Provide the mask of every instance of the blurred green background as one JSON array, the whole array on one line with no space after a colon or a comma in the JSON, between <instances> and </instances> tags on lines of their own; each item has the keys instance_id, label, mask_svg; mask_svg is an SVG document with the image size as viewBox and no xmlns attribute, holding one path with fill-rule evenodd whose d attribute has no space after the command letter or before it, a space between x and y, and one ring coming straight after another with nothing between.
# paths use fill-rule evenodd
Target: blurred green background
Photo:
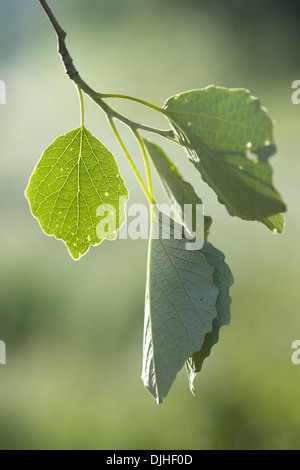
<instances>
[{"instance_id":1,"label":"blurred green background","mask_svg":"<svg viewBox=\"0 0 300 470\"><path fill-rule=\"evenodd\" d=\"M218 203L213 192L196 176L183 153L169 144L164 147L196 187L214 221L210 240L224 252L236 280L232 291L232 324L221 331L221 338L196 381L196 398L190 394L184 370L180 373L165 402L158 407L141 382L143 317L147 248L146 241L125 241L105 242L78 262L72 261L62 243L45 236L31 215L24 193L29 177L43 150L58 136L79 125L79 109L76 89L66 76L56 52L55 35L37 0L0 0L0 78L7 84L7 105L0 105L0 221L0 338L7 344L7 366L0 366L0 449L300 449L300 367L291 363L291 343L300 337L300 288L299 149L300 107L291 103L291 83L300 77L298 44L300 11L297 2L232 0L226 1L180 0L48 0L68 35L68 46L81 75L93 87L103 92L130 94L161 105L170 95L211 84L247 88L260 99L276 122L275 131L278 153L272 161L275 184L288 204L286 233L282 236L274 235L261 224L244 222L230 217ZM144 197L133 177L101 111L86 99L86 125L115 155L130 192L130 202L144 201ZM137 105L113 102L127 115L150 124L165 125L161 118ZM120 130L143 172L138 150L125 128Z\"/></svg>"}]
</instances>

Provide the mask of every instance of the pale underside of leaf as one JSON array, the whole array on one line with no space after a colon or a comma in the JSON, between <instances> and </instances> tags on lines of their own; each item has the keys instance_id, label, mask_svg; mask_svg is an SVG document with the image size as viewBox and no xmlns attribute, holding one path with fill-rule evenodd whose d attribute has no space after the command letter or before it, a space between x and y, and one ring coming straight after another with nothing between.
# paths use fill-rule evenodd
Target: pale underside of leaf
<instances>
[{"instance_id":1,"label":"pale underside of leaf","mask_svg":"<svg viewBox=\"0 0 300 470\"><path fill-rule=\"evenodd\" d=\"M194 353L193 356L186 361L186 367L189 379L190 389L194 394L194 388L193 384L197 372L200 372L204 359L209 356L212 348L219 341L219 331L221 327L230 323L230 310L231 300L229 296L229 289L233 282L233 278L230 270L224 259L224 255L212 245L209 243L205 243L201 251L205 256L207 261L213 269L213 281L219 292L216 304L217 316L213 321L212 331L207 334L200 350ZM195 192L194 189L188 182L184 181L180 174L160 147L148 141L145 141L146 147L154 165L157 170L171 202L176 202L182 207L186 204L202 204L202 202ZM212 220L209 216L205 216L205 240L207 240L208 233Z\"/></svg>"},{"instance_id":2,"label":"pale underside of leaf","mask_svg":"<svg viewBox=\"0 0 300 470\"><path fill-rule=\"evenodd\" d=\"M251 96L247 90L241 89L228 89L221 87L211 86L205 89L190 91L171 98L166 102L164 110L175 130L180 141L185 147L191 160L200 173L204 181L212 187L221 201L225 204L231 214L247 220L261 220L285 211L285 205L272 183L272 170L268 161L269 157L275 153L276 148L274 144L272 132L273 125L264 108L260 106L259 101Z\"/></svg>"},{"instance_id":3,"label":"pale underside of leaf","mask_svg":"<svg viewBox=\"0 0 300 470\"><path fill-rule=\"evenodd\" d=\"M194 353L192 357L187 360L186 365L187 372L192 393L194 393L194 380L197 373L201 370L204 360L210 355L212 347L219 342L219 332L221 327L229 324L231 316L230 311L231 299L229 295L229 289L232 285L234 281L230 270L228 266L225 262L224 255L212 245L210 243L206 243L202 250L206 257L206 259L214 270L213 275L213 280L219 291L216 304L217 316L213 321L213 326L212 331L207 334L200 350Z\"/></svg>"},{"instance_id":4,"label":"pale underside of leaf","mask_svg":"<svg viewBox=\"0 0 300 470\"><path fill-rule=\"evenodd\" d=\"M61 240L65 243L71 256L76 260L85 254L92 245L98 245L105 238L112 240L116 238L118 230L125 220L125 204L128 198L128 193L114 157L105 146L94 137L87 129L80 127L60 137L45 150L31 177L26 193L33 214L38 220L44 232ZM101 225L104 218L106 223ZM103 209L99 213L99 208Z\"/></svg>"},{"instance_id":5,"label":"pale underside of leaf","mask_svg":"<svg viewBox=\"0 0 300 470\"><path fill-rule=\"evenodd\" d=\"M184 224L184 206L188 204L195 206L203 204L201 198L196 193L192 185L183 179L183 178L176 167L167 156L163 150L156 144L145 139L144 140L146 148L161 180L170 202L176 209L176 205L178 205L180 209L180 213L178 215L178 222ZM207 240L208 235L212 220L210 216L204 216L204 239Z\"/></svg>"},{"instance_id":6,"label":"pale underside of leaf","mask_svg":"<svg viewBox=\"0 0 300 470\"><path fill-rule=\"evenodd\" d=\"M213 269L201 251L186 251L186 239L178 240L173 237L165 239L165 230L161 215L157 214L153 221L150 244L145 313L143 368L142 378L145 386L159 404L167 394L177 374L184 365L185 361L201 348L207 333L211 331L214 318L217 316L216 305L218 290L213 281ZM180 230L176 222L170 221L173 231Z\"/></svg>"}]
</instances>

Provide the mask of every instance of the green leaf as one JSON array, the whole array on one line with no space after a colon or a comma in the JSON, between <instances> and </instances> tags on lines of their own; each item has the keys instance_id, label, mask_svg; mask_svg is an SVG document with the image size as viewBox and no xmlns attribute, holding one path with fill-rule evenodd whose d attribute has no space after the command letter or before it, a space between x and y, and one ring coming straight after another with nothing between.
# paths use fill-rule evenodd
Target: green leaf
<instances>
[{"instance_id":1,"label":"green leaf","mask_svg":"<svg viewBox=\"0 0 300 470\"><path fill-rule=\"evenodd\" d=\"M212 347L219 342L219 331L221 327L230 323L230 311L231 299L229 295L229 289L234 281L230 270L224 259L224 255L212 245L206 242L202 250L205 255L206 259L214 270L213 273L213 281L219 291L216 304L217 316L213 321L213 326L212 331L207 334L201 349L193 354L193 356L186 361L186 368L192 393L194 393L194 387L193 383L197 373L201 370L204 360L210 355Z\"/></svg>"},{"instance_id":2,"label":"green leaf","mask_svg":"<svg viewBox=\"0 0 300 470\"><path fill-rule=\"evenodd\" d=\"M272 185L272 170L268 162L268 158L275 153L276 149L273 139L272 130L272 122L256 98L252 97L246 89L228 89L221 87L210 86L204 89L187 92L170 98L164 106L164 111L173 126L181 144L185 146L189 156L195 166L201 174L204 181L212 187L221 201L225 204L231 214L247 220L260 220L278 213L285 212L286 208L279 194Z\"/></svg>"},{"instance_id":3,"label":"green leaf","mask_svg":"<svg viewBox=\"0 0 300 470\"><path fill-rule=\"evenodd\" d=\"M201 348L207 333L211 331L214 318L217 316L216 303L219 291L214 284L213 275L214 271L201 250L190 251L186 249L186 239L177 239L175 234L182 233L182 226L169 218L168 223L171 229L171 237L168 237L168 227L161 213L154 215L149 250L149 258L145 313L143 368L142 378L145 386L159 404L167 394L177 374L184 365L186 360Z\"/></svg>"},{"instance_id":4,"label":"green leaf","mask_svg":"<svg viewBox=\"0 0 300 470\"><path fill-rule=\"evenodd\" d=\"M260 221L275 233L281 234L284 232L285 224L285 219L284 214L276 214L274 215L269 217L269 218L263 219Z\"/></svg>"},{"instance_id":5,"label":"green leaf","mask_svg":"<svg viewBox=\"0 0 300 470\"><path fill-rule=\"evenodd\" d=\"M65 243L71 256L77 260L86 253L91 245L99 245L104 238L112 240L116 238L118 230L125 220L124 206L128 198L128 192L121 177L114 157L105 146L101 143L86 129L81 127L59 137L45 150L31 177L26 193L30 204L32 213L38 220L42 228L47 235L52 235L61 240Z\"/></svg>"},{"instance_id":6,"label":"green leaf","mask_svg":"<svg viewBox=\"0 0 300 470\"><path fill-rule=\"evenodd\" d=\"M201 369L204 359L209 356L212 348L219 341L219 331L221 326L230 324L230 308L231 300L229 296L229 289L233 282L233 278L230 270L224 259L224 255L212 245L209 243L205 243L201 251L206 257L206 259L213 269L213 281L219 292L216 305L217 312L217 316L213 321L212 331L207 334L200 351L195 352L192 357L186 361L186 366L189 378L190 386L192 393L194 393L194 388L193 383L196 375ZM198 197L193 188L189 183L185 182L180 174L162 150L157 145L145 140L145 145L154 165L157 170L171 202L179 204L182 209L185 203L202 204L202 200ZM212 221L211 217L205 216L205 239L207 241L208 231Z\"/></svg>"},{"instance_id":7,"label":"green leaf","mask_svg":"<svg viewBox=\"0 0 300 470\"><path fill-rule=\"evenodd\" d=\"M161 180L164 188L172 205L173 204L177 204L181 210L178 218L180 219L184 213L184 204L202 205L202 201L196 193L192 185L184 180L174 164L170 161L163 150L157 145L148 140L144 139L145 146ZM208 235L212 220L210 216L204 216L204 239L207 240ZM183 219L178 221L183 224Z\"/></svg>"}]
</instances>

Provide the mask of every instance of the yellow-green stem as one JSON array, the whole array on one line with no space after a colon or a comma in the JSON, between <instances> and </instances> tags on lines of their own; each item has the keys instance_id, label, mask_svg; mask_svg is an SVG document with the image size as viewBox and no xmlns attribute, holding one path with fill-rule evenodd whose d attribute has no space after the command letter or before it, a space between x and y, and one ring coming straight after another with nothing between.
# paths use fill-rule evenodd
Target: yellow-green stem
<instances>
[{"instance_id":1,"label":"yellow-green stem","mask_svg":"<svg viewBox=\"0 0 300 470\"><path fill-rule=\"evenodd\" d=\"M154 199L154 192L152 178L150 165L148 156L146 148L143 140L137 130L133 130L134 134L140 146L144 160L146 170L148 185L149 191L153 199Z\"/></svg>"},{"instance_id":2,"label":"yellow-green stem","mask_svg":"<svg viewBox=\"0 0 300 470\"><path fill-rule=\"evenodd\" d=\"M83 95L80 86L77 86L80 102L81 119L81 128L85 127L84 126L84 104Z\"/></svg>"},{"instance_id":3,"label":"yellow-green stem","mask_svg":"<svg viewBox=\"0 0 300 470\"><path fill-rule=\"evenodd\" d=\"M120 146L136 177L151 206L152 205L155 204L154 198L153 197L150 193L140 174L129 153L115 125L112 117L108 115L108 120L117 140Z\"/></svg>"},{"instance_id":4,"label":"yellow-green stem","mask_svg":"<svg viewBox=\"0 0 300 470\"><path fill-rule=\"evenodd\" d=\"M153 104L141 99L126 95L118 94L104 94L100 93L99 96L101 98L116 98L121 99L128 100L141 104L150 108L154 110L163 114L164 114L164 110L161 108Z\"/></svg>"}]
</instances>

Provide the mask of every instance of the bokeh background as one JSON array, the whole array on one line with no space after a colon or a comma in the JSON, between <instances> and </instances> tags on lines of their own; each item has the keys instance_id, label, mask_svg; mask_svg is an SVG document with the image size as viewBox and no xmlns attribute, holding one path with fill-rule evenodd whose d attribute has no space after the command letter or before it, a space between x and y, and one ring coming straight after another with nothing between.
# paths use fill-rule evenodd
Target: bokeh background
<instances>
[{"instance_id":1,"label":"bokeh background","mask_svg":"<svg viewBox=\"0 0 300 470\"><path fill-rule=\"evenodd\" d=\"M215 195L193 171L184 154L168 143L165 148L196 187L214 221L210 240L224 252L236 280L232 291L232 324L221 331L221 338L196 381L196 398L190 394L184 369L178 376L165 402L159 407L143 387L141 379L144 295L146 275L147 242L125 240L105 243L93 249L79 262L72 261L62 243L44 235L31 215L24 193L29 177L43 150L58 136L79 125L79 109L76 89L66 76L56 50L55 35L37 0L0 0L0 78L7 84L7 104L0 106L0 337L7 344L7 366L0 366L0 449L300 449L300 367L291 363L291 343L300 337L300 254L299 181L300 107L291 103L291 83L300 77L299 57L300 21L299 1L202 0L48 0L68 35L68 46L81 74L91 86L103 92L130 94L161 105L170 95L211 84L247 88L260 99L276 122L275 131L278 153L272 160L275 184L288 204L286 233L282 236L274 235L261 224L244 222L229 216L224 208L218 205ZM86 99L86 125L115 155L130 192L131 202L142 202L144 198L100 110ZM161 118L137 105L113 102L115 106L130 117L160 126L166 125ZM138 149L125 128L120 128L138 166L143 170Z\"/></svg>"}]
</instances>

